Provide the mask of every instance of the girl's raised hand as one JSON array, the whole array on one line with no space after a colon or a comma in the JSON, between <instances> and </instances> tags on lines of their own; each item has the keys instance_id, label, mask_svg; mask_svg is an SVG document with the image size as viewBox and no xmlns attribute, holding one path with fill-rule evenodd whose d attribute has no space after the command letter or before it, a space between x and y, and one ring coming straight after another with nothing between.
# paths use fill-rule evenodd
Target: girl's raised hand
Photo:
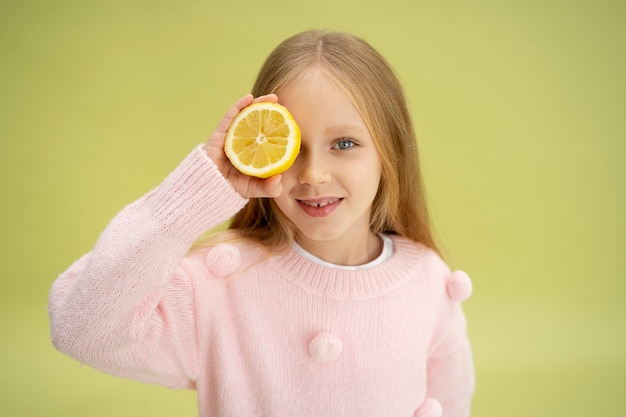
<instances>
[{"instance_id":1,"label":"girl's raised hand","mask_svg":"<svg viewBox=\"0 0 626 417\"><path fill-rule=\"evenodd\" d=\"M271 94L254 98L252 94L248 94L237 101L228 111L219 123L216 129L210 137L204 147L207 154L216 165L222 174L231 184L240 195L247 198L261 198L266 197L270 198L279 196L282 191L282 186L280 180L280 174L266 179L247 176L236 169L231 163L224 153L224 143L227 131L232 121L242 109L255 102L270 102L275 103L279 100L275 94Z\"/></svg>"}]
</instances>

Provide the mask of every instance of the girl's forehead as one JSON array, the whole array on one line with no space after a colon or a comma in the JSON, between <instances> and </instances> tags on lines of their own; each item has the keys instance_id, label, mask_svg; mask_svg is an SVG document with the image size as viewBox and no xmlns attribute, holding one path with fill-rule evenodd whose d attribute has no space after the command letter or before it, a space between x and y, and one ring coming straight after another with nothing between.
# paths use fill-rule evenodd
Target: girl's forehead
<instances>
[{"instance_id":1,"label":"girl's forehead","mask_svg":"<svg viewBox=\"0 0 626 417\"><path fill-rule=\"evenodd\" d=\"M329 108L335 108L341 106L348 106L355 109L358 108L354 99L348 90L334 77L323 69L315 68L302 73L290 82L285 84L277 93L280 102L286 100L292 102L298 101L304 104L320 101L325 102L325 106Z\"/></svg>"},{"instance_id":2,"label":"girl's forehead","mask_svg":"<svg viewBox=\"0 0 626 417\"><path fill-rule=\"evenodd\" d=\"M336 84L336 81L329 75L327 71L318 67L311 67L294 76L282 86L281 90L285 90L302 89L306 88L310 89L314 89L321 84L325 84L329 83Z\"/></svg>"},{"instance_id":3,"label":"girl's forehead","mask_svg":"<svg viewBox=\"0 0 626 417\"><path fill-rule=\"evenodd\" d=\"M315 83L304 80L291 84L278 94L279 102L287 107L292 113L298 122L302 121L311 120L330 122L333 124L351 124L364 125L363 121L360 114L351 97L344 90L328 80L316 79Z\"/></svg>"},{"instance_id":4,"label":"girl's forehead","mask_svg":"<svg viewBox=\"0 0 626 417\"><path fill-rule=\"evenodd\" d=\"M323 68L313 68L303 73L292 81L284 85L277 93L279 102L288 108L301 128L307 130L311 129L328 130L330 136L334 131L337 135L342 132L346 133L369 135L369 128L352 94L331 74Z\"/></svg>"}]
</instances>

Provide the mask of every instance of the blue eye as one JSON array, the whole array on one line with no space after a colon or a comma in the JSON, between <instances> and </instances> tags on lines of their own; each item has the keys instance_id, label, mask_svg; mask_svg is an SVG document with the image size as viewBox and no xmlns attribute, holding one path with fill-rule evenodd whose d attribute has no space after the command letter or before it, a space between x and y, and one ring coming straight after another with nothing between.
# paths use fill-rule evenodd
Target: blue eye
<instances>
[{"instance_id":1,"label":"blue eye","mask_svg":"<svg viewBox=\"0 0 626 417\"><path fill-rule=\"evenodd\" d=\"M342 138L335 143L334 147L335 149L344 150L349 149L356 145L354 141L350 139L346 138Z\"/></svg>"}]
</instances>

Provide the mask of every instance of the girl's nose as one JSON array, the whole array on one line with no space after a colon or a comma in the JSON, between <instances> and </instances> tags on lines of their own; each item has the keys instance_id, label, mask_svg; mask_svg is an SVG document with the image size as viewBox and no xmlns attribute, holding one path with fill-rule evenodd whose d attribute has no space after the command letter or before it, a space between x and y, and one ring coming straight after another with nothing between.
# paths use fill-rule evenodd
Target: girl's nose
<instances>
[{"instance_id":1,"label":"girl's nose","mask_svg":"<svg viewBox=\"0 0 626 417\"><path fill-rule=\"evenodd\" d=\"M296 161L299 169L298 178L300 184L315 186L329 182L331 178L331 173L329 167L329 165L321 155L313 155L311 151L306 152L303 150Z\"/></svg>"}]
</instances>

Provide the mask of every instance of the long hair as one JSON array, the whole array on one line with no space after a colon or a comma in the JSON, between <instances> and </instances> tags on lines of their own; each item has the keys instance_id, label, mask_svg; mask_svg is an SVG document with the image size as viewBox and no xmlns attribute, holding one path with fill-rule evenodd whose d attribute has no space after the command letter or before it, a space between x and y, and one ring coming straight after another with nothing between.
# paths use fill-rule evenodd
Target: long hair
<instances>
[{"instance_id":1,"label":"long hair","mask_svg":"<svg viewBox=\"0 0 626 417\"><path fill-rule=\"evenodd\" d=\"M354 103L372 136L382 165L382 177L372 208L370 226L374 233L398 234L438 251L432 235L419 163L417 143L413 126L402 88L392 68L376 50L361 38L348 33L314 30L295 35L279 44L267 58L260 70L252 91L254 97L275 92L279 97L282 88L297 80L314 67L323 70L342 87ZM251 199L245 207L234 216L229 227L248 237L272 247L278 247L291 242L294 236L294 226L278 208L271 198Z\"/></svg>"}]
</instances>

